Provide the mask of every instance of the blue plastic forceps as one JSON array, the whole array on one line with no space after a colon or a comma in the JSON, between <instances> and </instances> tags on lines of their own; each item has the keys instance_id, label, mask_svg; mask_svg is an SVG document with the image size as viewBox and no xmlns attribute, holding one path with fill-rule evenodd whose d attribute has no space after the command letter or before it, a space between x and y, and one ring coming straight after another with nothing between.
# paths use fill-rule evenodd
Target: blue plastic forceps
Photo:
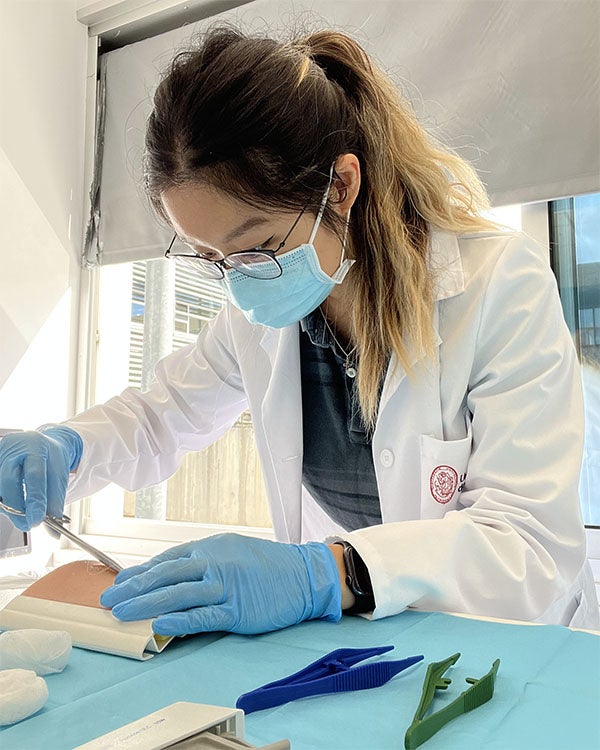
<instances>
[{"instance_id":1,"label":"blue plastic forceps","mask_svg":"<svg viewBox=\"0 0 600 750\"><path fill-rule=\"evenodd\" d=\"M64 514L61 519L49 515L44 518L43 524L57 533L65 536L81 548L86 551L109 568L118 572L122 570L123 566L97 548L82 539L63 525L70 522L70 518ZM24 512L7 505L0 499L0 508L10 514L21 516L26 516Z\"/></svg>"},{"instance_id":2,"label":"blue plastic forceps","mask_svg":"<svg viewBox=\"0 0 600 750\"><path fill-rule=\"evenodd\" d=\"M394 646L384 646L363 649L343 648L332 651L303 669L284 678L264 685L239 697L235 707L243 709L246 714L259 710L276 706L301 698L315 695L367 689L381 686L397 674L422 660L425 656L419 655L396 661L381 661L353 667L358 662L393 650Z\"/></svg>"}]
</instances>

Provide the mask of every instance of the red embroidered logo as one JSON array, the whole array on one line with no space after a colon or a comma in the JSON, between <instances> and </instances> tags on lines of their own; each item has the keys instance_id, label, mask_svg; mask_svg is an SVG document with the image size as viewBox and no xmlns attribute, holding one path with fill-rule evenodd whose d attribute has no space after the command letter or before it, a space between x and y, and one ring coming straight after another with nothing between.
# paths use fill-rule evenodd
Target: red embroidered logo
<instances>
[{"instance_id":1,"label":"red embroidered logo","mask_svg":"<svg viewBox=\"0 0 600 750\"><path fill-rule=\"evenodd\" d=\"M458 475L454 468L446 465L442 465L436 467L432 472L430 478L430 491L435 501L441 504L445 504L449 502L453 496L458 486Z\"/></svg>"}]
</instances>

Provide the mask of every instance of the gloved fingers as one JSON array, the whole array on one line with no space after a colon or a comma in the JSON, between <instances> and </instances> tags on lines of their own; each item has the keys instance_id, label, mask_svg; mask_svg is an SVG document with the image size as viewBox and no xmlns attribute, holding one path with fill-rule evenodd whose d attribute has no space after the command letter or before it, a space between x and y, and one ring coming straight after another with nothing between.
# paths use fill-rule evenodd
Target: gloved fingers
<instances>
[{"instance_id":1,"label":"gloved fingers","mask_svg":"<svg viewBox=\"0 0 600 750\"><path fill-rule=\"evenodd\" d=\"M207 559L181 558L160 563L150 569L133 576L122 582L118 582L104 591L101 596L101 604L112 607L120 602L137 597L168 586L172 586L184 582L201 580L206 574L208 567Z\"/></svg>"},{"instance_id":2,"label":"gloved fingers","mask_svg":"<svg viewBox=\"0 0 600 750\"><path fill-rule=\"evenodd\" d=\"M120 584L137 575L153 569L161 563L189 557L191 553L191 545L195 543L187 543L168 548L161 553L141 564L127 568L119 572L115 579L115 584Z\"/></svg>"},{"instance_id":3,"label":"gloved fingers","mask_svg":"<svg viewBox=\"0 0 600 750\"><path fill-rule=\"evenodd\" d=\"M6 505L19 511L25 512L25 497L23 489L23 481L22 458L18 456L6 458L0 466L0 497ZM18 529L25 531L29 529L30 525L26 517L5 511L1 512L7 515Z\"/></svg>"},{"instance_id":4,"label":"gloved fingers","mask_svg":"<svg viewBox=\"0 0 600 750\"><path fill-rule=\"evenodd\" d=\"M146 563L140 564L128 567L118 572L117 576L115 578L115 585L118 584L123 583L131 578L140 574L148 570L152 566L149 566L149 561Z\"/></svg>"},{"instance_id":5,"label":"gloved fingers","mask_svg":"<svg viewBox=\"0 0 600 750\"><path fill-rule=\"evenodd\" d=\"M157 617L152 624L153 631L158 635L170 636L175 635L188 635L196 633L221 631L232 632L236 623L235 617L230 607L225 605L213 605L193 608L185 612L176 612Z\"/></svg>"},{"instance_id":6,"label":"gloved fingers","mask_svg":"<svg viewBox=\"0 0 600 750\"><path fill-rule=\"evenodd\" d=\"M148 570L148 563L131 566L122 570L118 572L115 578L115 585L123 583L131 578L140 574Z\"/></svg>"},{"instance_id":7,"label":"gloved fingers","mask_svg":"<svg viewBox=\"0 0 600 750\"><path fill-rule=\"evenodd\" d=\"M47 514L54 517L61 519L63 514L68 480L68 475L58 471L53 470L49 472L47 480Z\"/></svg>"},{"instance_id":8,"label":"gloved fingers","mask_svg":"<svg viewBox=\"0 0 600 750\"><path fill-rule=\"evenodd\" d=\"M112 607L112 613L118 619L124 621L131 621L156 617L167 613L180 612L194 607L217 604L223 602L223 586L217 581L188 582L162 588L121 602Z\"/></svg>"},{"instance_id":9,"label":"gloved fingers","mask_svg":"<svg viewBox=\"0 0 600 750\"><path fill-rule=\"evenodd\" d=\"M47 513L47 461L45 456L33 454L28 454L24 457L23 464L23 481L25 485L26 500L25 507L26 517L31 526L35 526L42 522Z\"/></svg>"},{"instance_id":10,"label":"gloved fingers","mask_svg":"<svg viewBox=\"0 0 600 750\"><path fill-rule=\"evenodd\" d=\"M102 605L112 607L116 604L151 592L169 586L185 582L202 580L208 569L208 564L207 560L181 558L160 563L152 568L131 577L125 581L116 583L103 592L100 599Z\"/></svg>"}]
</instances>

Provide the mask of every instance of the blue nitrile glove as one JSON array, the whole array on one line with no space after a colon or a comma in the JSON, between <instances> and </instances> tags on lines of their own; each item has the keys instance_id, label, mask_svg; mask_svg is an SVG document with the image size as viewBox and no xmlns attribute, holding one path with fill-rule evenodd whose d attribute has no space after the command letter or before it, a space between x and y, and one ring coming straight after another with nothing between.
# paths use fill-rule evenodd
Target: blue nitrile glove
<instances>
[{"instance_id":1,"label":"blue nitrile glove","mask_svg":"<svg viewBox=\"0 0 600 750\"><path fill-rule=\"evenodd\" d=\"M17 510L25 511L26 516L5 513L18 529L25 531L42 522L46 515L62 517L69 474L79 463L83 448L83 441L77 432L63 425L56 425L32 431L9 433L0 440L0 497L5 504Z\"/></svg>"},{"instance_id":2,"label":"blue nitrile glove","mask_svg":"<svg viewBox=\"0 0 600 750\"><path fill-rule=\"evenodd\" d=\"M113 613L119 620L130 621L156 617L152 628L159 635L181 635L209 631L226 631L244 634L253 634L273 631L310 619L337 621L341 618L341 589L338 570L333 554L325 544L313 542L301 545L280 543L236 534L226 533L172 547L145 563L120 571L114 584L102 593L100 601L103 606L112 608Z\"/></svg>"}]
</instances>

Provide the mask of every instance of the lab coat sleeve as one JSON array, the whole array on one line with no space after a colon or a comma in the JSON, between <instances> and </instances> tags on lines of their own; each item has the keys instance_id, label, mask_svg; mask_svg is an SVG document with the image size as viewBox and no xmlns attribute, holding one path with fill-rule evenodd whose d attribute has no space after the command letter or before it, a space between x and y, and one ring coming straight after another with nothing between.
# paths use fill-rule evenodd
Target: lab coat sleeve
<instances>
[{"instance_id":1,"label":"lab coat sleeve","mask_svg":"<svg viewBox=\"0 0 600 750\"><path fill-rule=\"evenodd\" d=\"M67 502L90 494L113 482L131 491L158 483L172 475L187 452L201 450L213 442L231 427L247 405L231 334L228 308L205 326L195 342L171 354L156 364L154 381L148 393L130 387L104 404L93 407L64 423L81 434L84 446L81 461L69 484Z\"/></svg>"},{"instance_id":2,"label":"lab coat sleeve","mask_svg":"<svg viewBox=\"0 0 600 750\"><path fill-rule=\"evenodd\" d=\"M472 448L461 506L438 519L396 522L356 531L345 536L368 564L376 599L375 619L397 613L408 607L429 610L442 610L524 620L536 619L571 587L585 560L585 540L577 489L581 464L583 427L582 394L576 354L563 317L555 280L542 249L518 236L508 241L493 266L480 308L480 318L466 404L472 419Z\"/></svg>"}]
</instances>

